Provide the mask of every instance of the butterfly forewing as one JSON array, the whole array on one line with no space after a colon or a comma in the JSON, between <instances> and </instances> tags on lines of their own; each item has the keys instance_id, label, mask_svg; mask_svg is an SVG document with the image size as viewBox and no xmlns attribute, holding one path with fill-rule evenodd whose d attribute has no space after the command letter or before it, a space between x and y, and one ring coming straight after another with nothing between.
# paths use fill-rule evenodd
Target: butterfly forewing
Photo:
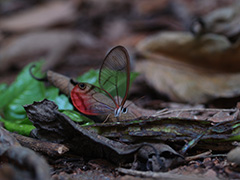
<instances>
[{"instance_id":1,"label":"butterfly forewing","mask_svg":"<svg viewBox=\"0 0 240 180\"><path fill-rule=\"evenodd\" d=\"M120 46L116 46L118 47L113 48L107 55L101 67L99 77L99 83L102 89L103 89L109 93L110 93L112 99L116 96L121 96L123 99L120 103L118 99L116 103L119 106L123 106L126 100L129 88L130 74L129 56L127 51L124 47Z\"/></svg>"},{"instance_id":2,"label":"butterfly forewing","mask_svg":"<svg viewBox=\"0 0 240 180\"><path fill-rule=\"evenodd\" d=\"M79 83L79 84L75 86L73 90L71 92L71 98L74 105L81 113L88 115L101 115L108 114L114 111L115 107L115 105L113 101L109 98L105 94L101 89L93 85L86 83Z\"/></svg>"}]
</instances>

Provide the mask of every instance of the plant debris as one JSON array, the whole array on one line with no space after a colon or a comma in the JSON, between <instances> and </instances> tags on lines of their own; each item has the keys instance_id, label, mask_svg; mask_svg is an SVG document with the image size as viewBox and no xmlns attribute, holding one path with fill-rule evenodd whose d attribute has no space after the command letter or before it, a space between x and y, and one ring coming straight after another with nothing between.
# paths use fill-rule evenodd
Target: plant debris
<instances>
[{"instance_id":1,"label":"plant debris","mask_svg":"<svg viewBox=\"0 0 240 180\"><path fill-rule=\"evenodd\" d=\"M51 141L53 142L65 144L72 151L76 154L82 155L86 157L105 158L117 164L129 162L133 161L133 154L146 146L152 147L152 149L156 149L154 153L157 156L161 155L161 151L169 151L169 153L174 155L174 157L182 157L172 149L166 145L151 145L143 143L137 144L129 145L108 139L82 127L75 123L67 116L61 113L57 110L57 106L52 101L45 100L41 102L35 102L34 104L25 106L26 111L29 118L37 128L32 131L32 135L40 139ZM152 152L148 151L149 156L145 153L140 151L138 155L143 159L145 159L145 163L147 163L147 160ZM162 167L167 168L173 164L169 161L164 161L163 165L161 165L160 170Z\"/></svg>"},{"instance_id":2,"label":"plant debris","mask_svg":"<svg viewBox=\"0 0 240 180\"><path fill-rule=\"evenodd\" d=\"M45 160L33 151L27 148L21 146L15 138L8 132L3 128L1 126L0 131L1 140L0 153L1 164L0 173L0 178L3 179L19 179L20 176L23 179L44 180L42 179L50 180L50 170L49 166Z\"/></svg>"},{"instance_id":3,"label":"plant debris","mask_svg":"<svg viewBox=\"0 0 240 180\"><path fill-rule=\"evenodd\" d=\"M0 164L0 179L54 179L58 180L77 179L169 179L240 179L239 158L239 112L240 106L239 65L239 3L235 0L191 1L185 0L171 1L147 0L132 1L122 0L75 0L71 1L61 0L48 1L8 0L0 3L0 121L3 128L0 128ZM70 92L77 83L88 83L106 90L112 95L112 101L117 100L115 105L124 105L122 109L115 110L115 114L133 112L137 118L131 119L123 118L115 122L107 121L100 123L100 115L89 118L83 111L77 111L70 98ZM113 79L111 75L105 78L98 72L105 55L111 48L122 45L129 53L126 67L128 80L124 82L118 73L114 82L108 83L108 88L102 81ZM115 81L127 84L127 88L121 89ZM113 73L123 69L116 62ZM128 97L122 94L129 90ZM99 73L102 80L99 85Z\"/></svg>"}]
</instances>

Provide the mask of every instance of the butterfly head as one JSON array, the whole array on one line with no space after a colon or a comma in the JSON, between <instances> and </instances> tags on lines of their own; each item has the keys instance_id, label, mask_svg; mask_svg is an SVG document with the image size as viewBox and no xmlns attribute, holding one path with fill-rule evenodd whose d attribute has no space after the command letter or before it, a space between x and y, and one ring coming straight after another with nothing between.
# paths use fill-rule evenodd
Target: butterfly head
<instances>
[{"instance_id":1,"label":"butterfly head","mask_svg":"<svg viewBox=\"0 0 240 180\"><path fill-rule=\"evenodd\" d=\"M87 91L91 89L91 85L87 83L79 83L74 87L74 91L72 92L76 91L75 92L77 91L79 93L85 93L83 92Z\"/></svg>"},{"instance_id":2,"label":"butterfly head","mask_svg":"<svg viewBox=\"0 0 240 180\"><path fill-rule=\"evenodd\" d=\"M118 117L124 114L127 114L128 113L128 109L125 107L120 106L120 107L115 109L114 114L115 117Z\"/></svg>"},{"instance_id":3,"label":"butterfly head","mask_svg":"<svg viewBox=\"0 0 240 180\"><path fill-rule=\"evenodd\" d=\"M78 87L82 90L86 89L86 87L87 87L85 83L80 83L79 82Z\"/></svg>"}]
</instances>

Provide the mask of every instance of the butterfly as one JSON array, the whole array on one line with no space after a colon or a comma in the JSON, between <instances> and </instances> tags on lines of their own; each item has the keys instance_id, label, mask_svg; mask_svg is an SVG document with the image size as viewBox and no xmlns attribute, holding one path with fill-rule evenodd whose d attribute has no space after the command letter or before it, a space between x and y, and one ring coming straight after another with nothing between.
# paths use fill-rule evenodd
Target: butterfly
<instances>
[{"instance_id":1,"label":"butterfly","mask_svg":"<svg viewBox=\"0 0 240 180\"><path fill-rule=\"evenodd\" d=\"M113 122L120 121L128 119L133 119L136 117L133 113L128 110L128 106L126 106L126 101L129 89L130 83L130 61L129 55L126 49L122 46L116 46L107 54L101 66L99 74L99 83L100 87L98 87L88 83L79 83L72 89L71 94L71 99L73 104L79 112L93 119L98 122L103 122L108 121Z\"/></svg>"}]
</instances>

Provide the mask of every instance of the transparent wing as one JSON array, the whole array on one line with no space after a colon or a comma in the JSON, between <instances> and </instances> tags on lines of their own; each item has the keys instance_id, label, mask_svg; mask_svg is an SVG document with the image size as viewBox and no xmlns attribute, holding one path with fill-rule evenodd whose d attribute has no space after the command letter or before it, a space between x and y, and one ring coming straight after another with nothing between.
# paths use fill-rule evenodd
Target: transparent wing
<instances>
[{"instance_id":1,"label":"transparent wing","mask_svg":"<svg viewBox=\"0 0 240 180\"><path fill-rule=\"evenodd\" d=\"M73 103L74 106L82 113L88 115L101 115L113 113L116 106L115 105L113 101L107 96L104 93L101 89L93 85L86 83L80 83L75 86L71 92L71 99Z\"/></svg>"},{"instance_id":2,"label":"transparent wing","mask_svg":"<svg viewBox=\"0 0 240 180\"><path fill-rule=\"evenodd\" d=\"M123 98L121 102L118 98L116 103L119 106L123 106L126 100L129 88L130 78L130 67L129 56L127 51L124 47L120 46L117 46L110 51L105 58L100 70L99 79L99 83L102 89L103 89L109 94L112 99L116 96L120 96Z\"/></svg>"}]
</instances>

